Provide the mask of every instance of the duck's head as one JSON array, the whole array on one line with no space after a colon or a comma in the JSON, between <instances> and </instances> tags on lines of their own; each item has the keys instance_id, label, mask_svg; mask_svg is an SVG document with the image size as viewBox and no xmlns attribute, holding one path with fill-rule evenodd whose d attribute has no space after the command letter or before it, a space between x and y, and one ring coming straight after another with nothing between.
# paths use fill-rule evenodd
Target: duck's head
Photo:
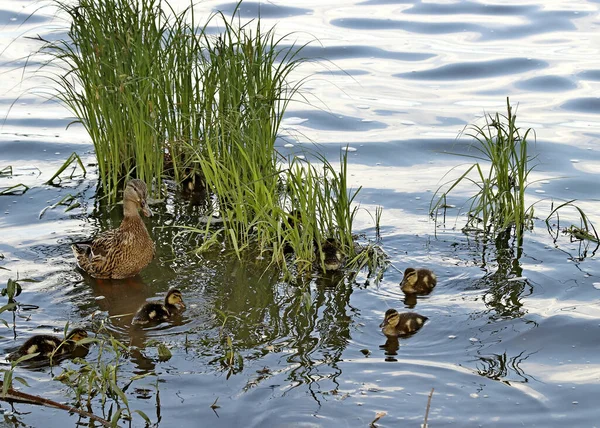
<instances>
[{"instance_id":1,"label":"duck's head","mask_svg":"<svg viewBox=\"0 0 600 428\"><path fill-rule=\"evenodd\" d=\"M78 342L88 337L88 335L87 331L81 328L76 328L72 330L71 330L69 334L67 336L67 340L75 342Z\"/></svg>"},{"instance_id":2,"label":"duck's head","mask_svg":"<svg viewBox=\"0 0 600 428\"><path fill-rule=\"evenodd\" d=\"M128 181L128 182L124 191L123 199L124 204L134 204L137 208L142 210L143 214L147 217L152 216L152 213L147 203L147 193L148 193L146 184L142 180L136 179L132 179Z\"/></svg>"},{"instance_id":3,"label":"duck's head","mask_svg":"<svg viewBox=\"0 0 600 428\"><path fill-rule=\"evenodd\" d=\"M388 309L385 314L384 319L384 321L379 326L385 330L388 328L395 328L398 324L400 319L400 315L397 310L393 309Z\"/></svg>"},{"instance_id":4,"label":"duck's head","mask_svg":"<svg viewBox=\"0 0 600 428\"><path fill-rule=\"evenodd\" d=\"M418 275L416 269L412 268L407 268L404 272L403 278L400 284L401 289L406 293L414 292L414 287L418 279Z\"/></svg>"},{"instance_id":5,"label":"duck's head","mask_svg":"<svg viewBox=\"0 0 600 428\"><path fill-rule=\"evenodd\" d=\"M165 306L175 306L178 311L183 311L186 307L183 301L182 294L178 289L171 289L167 294L165 298Z\"/></svg>"}]
</instances>

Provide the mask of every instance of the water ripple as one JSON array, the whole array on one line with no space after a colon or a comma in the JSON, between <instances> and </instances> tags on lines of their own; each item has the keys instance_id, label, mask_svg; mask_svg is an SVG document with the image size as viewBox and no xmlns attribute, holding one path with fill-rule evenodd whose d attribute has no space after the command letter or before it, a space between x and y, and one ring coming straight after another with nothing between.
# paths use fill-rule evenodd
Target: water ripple
<instances>
[{"instance_id":1,"label":"water ripple","mask_svg":"<svg viewBox=\"0 0 600 428\"><path fill-rule=\"evenodd\" d=\"M236 2L226 3L215 6L214 10L223 12L227 16L231 15L235 9L239 6L238 12L242 18L252 18L256 17L267 18L282 18L312 13L311 9L297 7L277 5L266 2L244 2L240 4Z\"/></svg>"},{"instance_id":2,"label":"water ripple","mask_svg":"<svg viewBox=\"0 0 600 428\"><path fill-rule=\"evenodd\" d=\"M583 97L573 99L566 102L561 105L562 109L580 112L589 113L600 114L600 97Z\"/></svg>"},{"instance_id":3,"label":"water ripple","mask_svg":"<svg viewBox=\"0 0 600 428\"><path fill-rule=\"evenodd\" d=\"M539 76L517 83L516 86L522 89L533 91L550 92L555 92L566 91L576 89L578 85L572 80L566 77L554 76Z\"/></svg>"},{"instance_id":4,"label":"water ripple","mask_svg":"<svg viewBox=\"0 0 600 428\"><path fill-rule=\"evenodd\" d=\"M548 63L544 61L525 58L510 58L506 59L486 61L456 63L442 66L432 69L395 74L394 77L419 80L455 80L478 79L521 73L547 67Z\"/></svg>"}]
</instances>

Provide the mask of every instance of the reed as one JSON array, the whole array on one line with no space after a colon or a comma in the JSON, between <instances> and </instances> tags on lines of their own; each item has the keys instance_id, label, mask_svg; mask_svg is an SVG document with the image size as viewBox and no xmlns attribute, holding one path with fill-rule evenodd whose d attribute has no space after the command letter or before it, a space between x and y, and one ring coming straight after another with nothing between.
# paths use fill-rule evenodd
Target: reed
<instances>
[{"instance_id":1,"label":"reed","mask_svg":"<svg viewBox=\"0 0 600 428\"><path fill-rule=\"evenodd\" d=\"M529 155L529 146L532 129L523 130L516 125L516 116L507 97L507 115L498 114L488 115L484 126L470 125L468 135L474 139L474 149L479 153L475 155L462 155L479 161L473 164L457 179L446 183L439 188L434 195L430 207L430 214L437 219L438 211L445 208L448 195L462 183L466 182L475 185L478 190L470 199L467 224L462 231L476 231L495 236L513 230L519 246L521 245L524 230L533 228L535 203L526 206L525 199L526 189L530 183L529 176L534 167L530 165L535 158ZM574 200L562 202L556 207L552 204L551 211L545 220L549 228L549 221L561 211L570 207L575 208L580 217L580 227L572 225L564 230L576 239L600 242L598 234L592 222L583 210L574 204ZM480 162L490 167L486 174L486 169Z\"/></svg>"},{"instance_id":2,"label":"reed","mask_svg":"<svg viewBox=\"0 0 600 428\"><path fill-rule=\"evenodd\" d=\"M358 192L347 189L347 163L344 155L339 172L322 156L316 155L318 166L293 159L287 166L275 147L281 121L290 102L300 89L304 79L292 81L292 74L304 61L301 56L303 45L282 46L283 37L276 36L274 29L264 30L260 18L243 24L236 7L230 19L217 11L200 26L192 6L176 13L166 0L79 0L76 6L58 0L60 8L72 21L67 40L45 43L43 50L51 55L62 70L55 78L59 88L59 97L72 111L90 134L96 150L101 189L112 203L117 199L117 192L127 178L132 175L145 181L154 197L161 191L161 180L166 173L180 182L186 180L199 181L218 202L215 207L223 221L223 227L216 231L207 226L200 229L209 243L225 241L237 254L250 249L270 253L274 264L286 265L286 255L293 252L296 266L303 270L309 269L315 260L323 267L322 244L327 240L334 243L350 261L357 257L352 234L352 224L356 210L352 205ZM217 35L207 34L206 26L216 21L223 30ZM72 156L55 176L52 181L72 163L82 165L80 160ZM301 227L289 227L290 221Z\"/></svg>"},{"instance_id":3,"label":"reed","mask_svg":"<svg viewBox=\"0 0 600 428\"><path fill-rule=\"evenodd\" d=\"M474 155L468 154L464 156L478 160L457 179L439 188L434 195L430 209L431 215L436 215L438 210L443 207L449 193L463 182L471 182L478 189L475 195L471 197L466 228L494 234L513 227L519 241L524 230L531 222L533 214L533 206L525 206L525 192L528 185L528 176L533 169L530 165L534 158L528 154L529 138L532 130L528 129L523 132L516 124L516 116L507 97L507 113L503 115L499 113L488 115L484 126L470 125L467 135L474 139L473 147L478 153ZM489 165L487 172L485 165ZM447 186L447 190L441 190Z\"/></svg>"}]
</instances>

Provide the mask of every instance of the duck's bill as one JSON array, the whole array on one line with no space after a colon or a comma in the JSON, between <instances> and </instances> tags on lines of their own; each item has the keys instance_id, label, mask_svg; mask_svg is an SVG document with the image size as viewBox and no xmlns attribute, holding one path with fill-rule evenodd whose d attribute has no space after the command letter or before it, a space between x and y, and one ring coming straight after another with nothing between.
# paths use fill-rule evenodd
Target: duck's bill
<instances>
[{"instance_id":1,"label":"duck's bill","mask_svg":"<svg viewBox=\"0 0 600 428\"><path fill-rule=\"evenodd\" d=\"M147 217L151 217L153 214L148 205L146 201L143 201L142 206L142 210L143 214Z\"/></svg>"},{"instance_id":2,"label":"duck's bill","mask_svg":"<svg viewBox=\"0 0 600 428\"><path fill-rule=\"evenodd\" d=\"M182 311L186 309L186 305L182 302L180 302L176 304L176 308L177 307L179 311Z\"/></svg>"},{"instance_id":3,"label":"duck's bill","mask_svg":"<svg viewBox=\"0 0 600 428\"><path fill-rule=\"evenodd\" d=\"M381 328L382 328L388 324L388 320L384 320L379 326Z\"/></svg>"}]
</instances>

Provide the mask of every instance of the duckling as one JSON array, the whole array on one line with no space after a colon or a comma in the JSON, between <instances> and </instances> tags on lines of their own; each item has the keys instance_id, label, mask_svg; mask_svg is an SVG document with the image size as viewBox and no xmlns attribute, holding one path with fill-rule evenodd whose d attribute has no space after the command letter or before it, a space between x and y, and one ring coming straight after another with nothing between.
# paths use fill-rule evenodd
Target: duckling
<instances>
[{"instance_id":1,"label":"duckling","mask_svg":"<svg viewBox=\"0 0 600 428\"><path fill-rule=\"evenodd\" d=\"M428 318L413 312L400 313L394 309L388 309L385 314L384 320L380 325L383 333L387 336L405 336L414 333L420 329Z\"/></svg>"},{"instance_id":2,"label":"duckling","mask_svg":"<svg viewBox=\"0 0 600 428\"><path fill-rule=\"evenodd\" d=\"M79 244L73 244L72 249L76 259L78 267L93 277L104 279L120 279L135 276L154 259L155 247L153 242L138 211L140 208L145 216L150 217L152 213L147 204L147 187L143 181L134 178L128 182L123 195L123 205L124 217L118 229L108 230L89 243Z\"/></svg>"},{"instance_id":3,"label":"duckling","mask_svg":"<svg viewBox=\"0 0 600 428\"><path fill-rule=\"evenodd\" d=\"M54 358L58 358L72 353L78 345L78 342L89 336L84 329L78 328L74 328L67 336L66 340L50 335L36 335L30 338L17 350L7 356L8 361L14 361L24 356L38 353L40 354L31 359L39 360L48 359L54 351Z\"/></svg>"},{"instance_id":4,"label":"duckling","mask_svg":"<svg viewBox=\"0 0 600 428\"><path fill-rule=\"evenodd\" d=\"M417 269L413 268L407 268L404 273L404 276L400 284L402 291L407 294L426 294L430 293L437 283L436 275L430 270L422 268Z\"/></svg>"},{"instance_id":5,"label":"duckling","mask_svg":"<svg viewBox=\"0 0 600 428\"><path fill-rule=\"evenodd\" d=\"M132 325L145 325L151 323L158 323L168 320L177 314L183 311L186 307L183 301L181 292L177 289L170 289L166 296L164 303L154 302L147 302L139 308L132 321Z\"/></svg>"},{"instance_id":6,"label":"duckling","mask_svg":"<svg viewBox=\"0 0 600 428\"><path fill-rule=\"evenodd\" d=\"M335 271L339 270L342 266L343 260L343 254L339 250L337 246L336 242L334 238L327 238L321 246L324 268L325 266L325 271ZM316 249L318 252L318 247Z\"/></svg>"}]
</instances>

